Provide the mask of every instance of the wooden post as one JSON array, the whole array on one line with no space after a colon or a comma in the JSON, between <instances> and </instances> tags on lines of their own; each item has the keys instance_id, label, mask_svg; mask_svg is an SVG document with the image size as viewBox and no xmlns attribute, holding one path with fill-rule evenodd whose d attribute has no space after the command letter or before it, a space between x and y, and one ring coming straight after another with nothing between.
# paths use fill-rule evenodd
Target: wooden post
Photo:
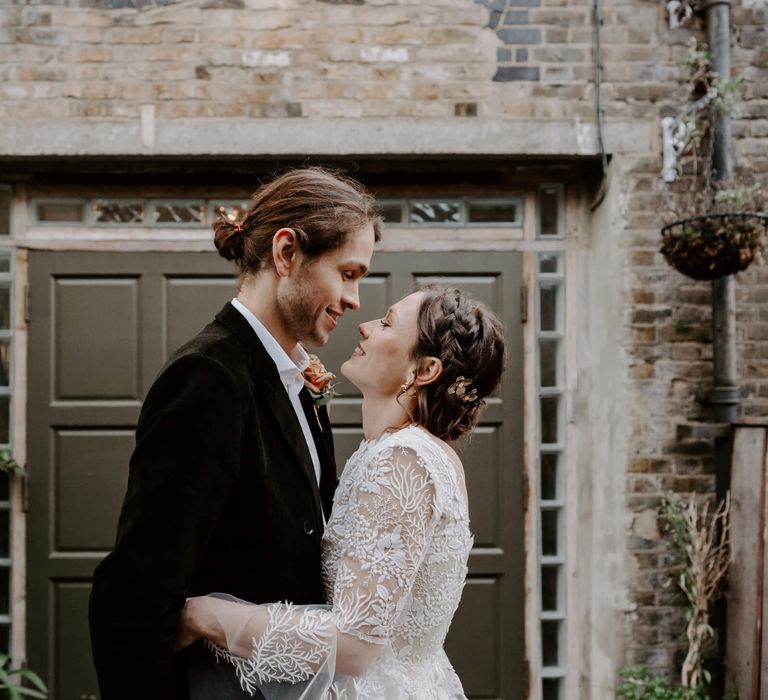
<instances>
[{"instance_id":1,"label":"wooden post","mask_svg":"<svg viewBox=\"0 0 768 700\"><path fill-rule=\"evenodd\" d=\"M726 683L728 688L737 690L740 700L768 700L768 672L765 668L768 649L763 621L765 613L763 603L766 568L765 546L766 540L766 451L768 447L768 425L735 425L734 430L734 441L731 486L731 527L732 561L729 577L726 653Z\"/></svg>"}]
</instances>

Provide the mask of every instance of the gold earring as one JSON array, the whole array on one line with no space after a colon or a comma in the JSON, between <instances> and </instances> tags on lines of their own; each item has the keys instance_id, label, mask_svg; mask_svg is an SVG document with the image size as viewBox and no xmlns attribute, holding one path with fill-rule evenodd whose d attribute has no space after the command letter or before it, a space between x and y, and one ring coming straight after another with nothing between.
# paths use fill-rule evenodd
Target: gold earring
<instances>
[{"instance_id":1,"label":"gold earring","mask_svg":"<svg viewBox=\"0 0 768 700\"><path fill-rule=\"evenodd\" d=\"M408 390L412 387L415 381L415 372L412 377L410 375L406 382L401 385L400 390L401 393L407 394Z\"/></svg>"}]
</instances>

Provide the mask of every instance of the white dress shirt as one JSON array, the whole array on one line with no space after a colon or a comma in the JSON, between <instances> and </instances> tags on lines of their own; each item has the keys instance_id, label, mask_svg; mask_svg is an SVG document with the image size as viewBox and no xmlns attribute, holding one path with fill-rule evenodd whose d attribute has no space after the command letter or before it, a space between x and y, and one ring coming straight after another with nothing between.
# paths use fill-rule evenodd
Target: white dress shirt
<instances>
[{"instance_id":1,"label":"white dress shirt","mask_svg":"<svg viewBox=\"0 0 768 700\"><path fill-rule=\"evenodd\" d=\"M281 380L284 386L302 429L315 471L317 483L320 484L320 462L316 446L305 414L300 401L299 394L304 384L303 371L309 366L309 358L303 347L297 343L290 356L285 351L266 328L251 311L235 298L231 303L243 316L247 320L276 366Z\"/></svg>"}]
</instances>

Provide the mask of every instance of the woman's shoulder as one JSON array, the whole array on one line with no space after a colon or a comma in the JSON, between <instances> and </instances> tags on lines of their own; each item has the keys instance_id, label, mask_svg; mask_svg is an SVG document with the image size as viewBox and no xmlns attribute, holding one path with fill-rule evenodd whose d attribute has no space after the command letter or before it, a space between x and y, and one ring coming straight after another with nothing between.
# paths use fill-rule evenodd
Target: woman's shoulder
<instances>
[{"instance_id":1,"label":"woman's shoulder","mask_svg":"<svg viewBox=\"0 0 768 700\"><path fill-rule=\"evenodd\" d=\"M373 444L371 457L376 461L392 461L401 469L410 469L420 472L434 483L439 495L445 495L447 491L453 491L456 487L456 468L448 448L419 425L413 425L385 434Z\"/></svg>"}]
</instances>

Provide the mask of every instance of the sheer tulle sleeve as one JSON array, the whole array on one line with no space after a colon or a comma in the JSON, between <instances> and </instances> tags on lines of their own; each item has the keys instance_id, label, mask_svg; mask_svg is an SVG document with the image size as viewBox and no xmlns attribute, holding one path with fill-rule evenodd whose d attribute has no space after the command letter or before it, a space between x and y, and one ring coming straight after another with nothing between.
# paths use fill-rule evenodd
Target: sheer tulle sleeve
<instances>
[{"instance_id":1,"label":"sheer tulle sleeve","mask_svg":"<svg viewBox=\"0 0 768 700\"><path fill-rule=\"evenodd\" d=\"M341 514L341 554L334 579L332 607L296 606L281 603L258 606L241 603L222 605L223 601L212 599L211 605L224 633L227 650L212 645L218 655L234 665L243 689L251 693L258 688L269 698L319 698L328 689L336 672L362 674L388 639L400 613L408 603L415 576L422 562L435 510L435 487L424 462L411 447L395 446L385 448L355 475L353 495ZM279 685L284 683L299 684L292 688Z\"/></svg>"}]
</instances>

